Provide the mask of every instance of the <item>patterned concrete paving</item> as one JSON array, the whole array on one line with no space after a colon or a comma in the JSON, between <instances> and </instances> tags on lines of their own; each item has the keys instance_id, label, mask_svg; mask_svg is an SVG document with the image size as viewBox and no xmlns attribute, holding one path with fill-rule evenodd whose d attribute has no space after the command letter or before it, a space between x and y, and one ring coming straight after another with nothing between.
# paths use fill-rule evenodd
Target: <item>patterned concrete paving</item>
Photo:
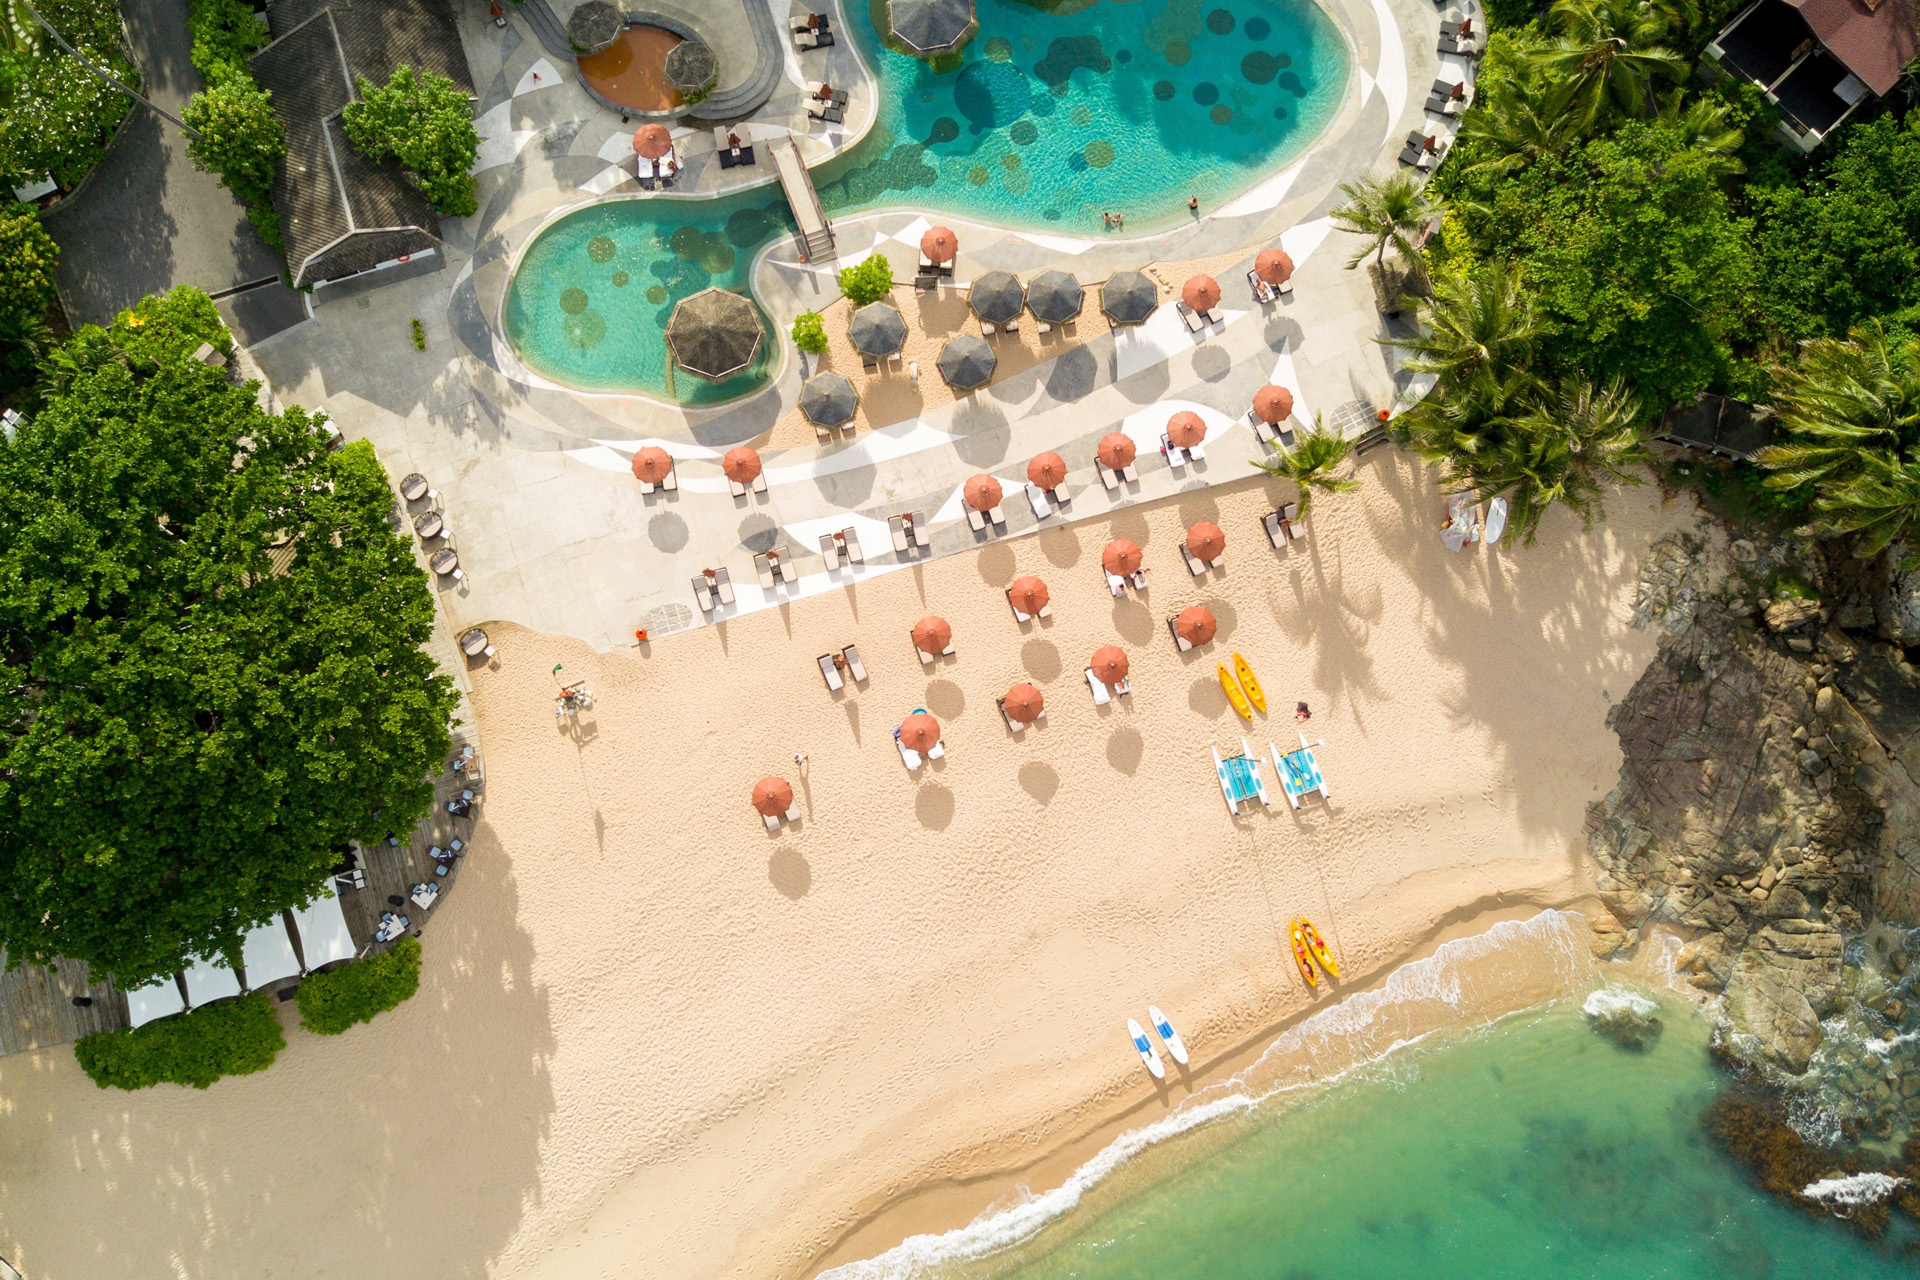
<instances>
[{"instance_id":1,"label":"patterned concrete paving","mask_svg":"<svg viewBox=\"0 0 1920 1280\"><path fill-rule=\"evenodd\" d=\"M1352 431L1414 392L1395 371L1364 275L1343 268L1353 245L1325 221L1341 181L1390 170L1407 131L1434 122L1421 111L1426 87L1443 68L1433 49L1441 17L1427 0L1334 0L1328 8L1348 40L1356 69L1335 119L1303 159L1193 223L1152 236L1095 240L1019 233L952 220L964 249L955 274L1065 266L1090 284L1123 267L1242 254L1226 271L1228 323L1192 339L1167 307L1144 327L1082 342L959 403L830 445L766 452L767 495L733 499L717 465L728 445L760 438L796 401L801 374L789 348L768 389L716 408L684 409L641 396L573 393L525 372L494 326L516 255L553 216L593 200L634 191L627 125L585 96L533 41L471 17L463 33L482 93L481 211L447 226L452 247L443 270L356 295L316 293L313 320L254 350L283 401L325 405L348 435L372 439L394 476L420 470L438 487L466 576L442 595L456 627L503 618L613 646L644 625L657 634L700 622L687 581L705 567L729 567L739 599L714 619L842 586L1038 524L1019 493L1027 458L1049 448L1068 459L1075 515L1245 477L1262 450L1242 418L1255 388L1272 380L1294 389L1301 422L1318 412ZM789 59L788 82L749 124L755 136L797 135L810 164L855 143L872 119L873 80L848 41L825 61ZM837 295L828 266L802 264L794 244L776 240L753 266L753 289L778 326ZM904 209L836 220L844 261L880 246L897 260L935 210ZM705 131L676 132L685 173L671 199L714 193L771 177L771 171L720 171ZM1298 264L1291 299L1261 308L1238 285L1258 248L1282 242ZM970 532L957 496L965 476L986 469L1007 482L1005 531ZM1092 444L1110 430L1124 430L1140 444L1139 483L1109 494L1093 476ZM1206 462L1175 470L1156 451L1167 416L1189 407L1210 421ZM853 91L845 129L807 131L800 102L804 80L824 77ZM628 470L633 451L652 443L676 457L680 489L643 496ZM791 547L804 574L798 582L762 592L750 556L779 543ZM932 547L903 558L893 554L885 519L921 510L932 520ZM829 572L818 552L819 533L856 527L868 562ZM428 351L413 351L406 330L413 315L426 323Z\"/></svg>"}]
</instances>

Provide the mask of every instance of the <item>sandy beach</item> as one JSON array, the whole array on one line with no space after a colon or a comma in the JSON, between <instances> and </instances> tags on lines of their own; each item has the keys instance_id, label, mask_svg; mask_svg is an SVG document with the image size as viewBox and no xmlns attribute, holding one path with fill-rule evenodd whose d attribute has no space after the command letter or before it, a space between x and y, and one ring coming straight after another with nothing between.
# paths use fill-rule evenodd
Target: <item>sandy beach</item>
<instances>
[{"instance_id":1,"label":"sandy beach","mask_svg":"<svg viewBox=\"0 0 1920 1280\"><path fill-rule=\"evenodd\" d=\"M474 674L487 792L468 865L428 929L421 993L398 1010L332 1040L298 1031L272 1070L199 1092L167 1086L132 1095L94 1089L65 1047L0 1059L0 1250L34 1280L127 1276L790 1277L887 1247L907 1231L959 1225L1115 1127L1156 1120L1314 1005L1286 949L1287 918L1311 915L1361 988L1465 921L1583 898L1583 808L1613 785L1621 756L1604 717L1653 654L1656 636L1626 626L1639 560L1654 540L1693 523L1691 504L1643 487L1617 494L1594 529L1557 510L1534 546L1447 553L1437 535L1443 500L1425 470L1385 448L1359 462L1360 491L1318 499L1309 538L1275 554L1258 521L1292 486L1260 476L1106 516L1098 489L1078 495L1079 523L883 575L798 603L605 655L577 642L499 625L495 666ZM1295 701L1308 701L1332 800L1291 812L1267 771L1275 808L1241 819L1225 812L1208 749L1292 741ZM1123 1034L1151 1001L1174 1018L1194 1055L1190 1073L1156 1088ZM1238 649L1258 670L1275 714L1245 727L1229 708L1214 671ZM891 731L916 706L940 718L948 754L914 776L903 769ZM1131 655L1133 694L1096 710L1081 673L1093 649L1111 642ZM1145 596L1109 597L1098 553L1116 535L1141 544L1152 579ZM1227 531L1224 569L1194 581L1176 551L1186 525L1205 518ZM764 773L792 779L803 817L769 836L747 797ZM1022 679L1045 691L1045 722L1012 739L993 700ZM1208 603L1221 622L1216 643L1179 655L1164 620L1191 603ZM928 612L952 622L957 654L923 670L906 634ZM1051 587L1053 617L1016 625L1001 588L1028 572ZM858 642L870 681L828 695L814 656ZM555 724L553 664L598 697L579 724Z\"/></svg>"}]
</instances>

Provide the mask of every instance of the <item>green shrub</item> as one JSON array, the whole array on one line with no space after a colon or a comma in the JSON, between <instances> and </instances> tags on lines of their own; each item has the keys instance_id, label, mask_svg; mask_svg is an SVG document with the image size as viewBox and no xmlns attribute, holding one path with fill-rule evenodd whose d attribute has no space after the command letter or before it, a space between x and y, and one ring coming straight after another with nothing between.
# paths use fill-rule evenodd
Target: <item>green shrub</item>
<instances>
[{"instance_id":1,"label":"green shrub","mask_svg":"<svg viewBox=\"0 0 1920 1280\"><path fill-rule=\"evenodd\" d=\"M422 322L416 317L411 320L411 332L413 344L416 350L424 351L426 347L426 337Z\"/></svg>"},{"instance_id":2,"label":"green shrub","mask_svg":"<svg viewBox=\"0 0 1920 1280\"><path fill-rule=\"evenodd\" d=\"M270 94L245 76L234 76L192 97L182 113L186 123L203 135L188 142L188 154L198 169L219 175L223 185L247 206L269 199L285 148L285 128L270 103Z\"/></svg>"},{"instance_id":3,"label":"green shrub","mask_svg":"<svg viewBox=\"0 0 1920 1280\"><path fill-rule=\"evenodd\" d=\"M99 1033L82 1038L75 1045L76 1061L97 1085L133 1091L165 1082L205 1089L222 1076L250 1074L269 1067L286 1041L267 994L257 994L214 1004L140 1027Z\"/></svg>"},{"instance_id":4,"label":"green shrub","mask_svg":"<svg viewBox=\"0 0 1920 1280\"><path fill-rule=\"evenodd\" d=\"M477 211L476 183L471 173L479 143L468 96L453 81L430 70L418 72L404 64L396 68L387 85L377 86L357 77L360 101L349 104L342 113L346 132L354 147L375 161L392 157L412 172L423 191L441 214L463 216Z\"/></svg>"},{"instance_id":5,"label":"green shrub","mask_svg":"<svg viewBox=\"0 0 1920 1280\"><path fill-rule=\"evenodd\" d=\"M820 313L810 311L801 314L795 318L791 332L792 339L799 350L811 354L821 354L827 350L828 340Z\"/></svg>"},{"instance_id":6,"label":"green shrub","mask_svg":"<svg viewBox=\"0 0 1920 1280\"><path fill-rule=\"evenodd\" d=\"M404 1002L417 991L422 948L416 938L405 936L387 952L306 979L299 988L297 998L303 1026L315 1034L336 1035Z\"/></svg>"},{"instance_id":7,"label":"green shrub","mask_svg":"<svg viewBox=\"0 0 1920 1280\"><path fill-rule=\"evenodd\" d=\"M49 176L64 187L78 182L104 156L106 145L131 106L125 95L101 82L48 38L0 55L0 186L9 187ZM120 52L121 20L114 0L44 0L35 7L92 61L137 90L141 84L139 74ZM31 21L21 9L15 16Z\"/></svg>"},{"instance_id":8,"label":"green shrub","mask_svg":"<svg viewBox=\"0 0 1920 1280\"><path fill-rule=\"evenodd\" d=\"M893 284L890 263L885 256L874 253L856 266L840 270L838 279L842 292L856 308L890 297Z\"/></svg>"},{"instance_id":9,"label":"green shrub","mask_svg":"<svg viewBox=\"0 0 1920 1280\"><path fill-rule=\"evenodd\" d=\"M59 247L45 231L34 208L8 198L0 207L0 341L7 334L41 320L57 297L54 274L59 258Z\"/></svg>"},{"instance_id":10,"label":"green shrub","mask_svg":"<svg viewBox=\"0 0 1920 1280\"><path fill-rule=\"evenodd\" d=\"M210 343L228 357L233 354L233 340L216 305L204 291L184 284L163 295L149 295L127 311L120 312L107 332L116 347L137 365L154 365L190 357L202 342Z\"/></svg>"},{"instance_id":11,"label":"green shrub","mask_svg":"<svg viewBox=\"0 0 1920 1280\"><path fill-rule=\"evenodd\" d=\"M189 23L192 39L191 60L210 86L218 86L235 76L250 82L252 78L246 60L269 40L269 32L255 18L252 6L245 0L192 0Z\"/></svg>"}]
</instances>

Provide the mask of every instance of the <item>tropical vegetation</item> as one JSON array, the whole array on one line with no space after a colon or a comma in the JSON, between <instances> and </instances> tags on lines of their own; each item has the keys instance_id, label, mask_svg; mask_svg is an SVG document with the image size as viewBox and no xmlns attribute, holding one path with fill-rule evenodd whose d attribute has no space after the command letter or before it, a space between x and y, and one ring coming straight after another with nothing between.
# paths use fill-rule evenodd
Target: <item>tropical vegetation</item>
<instances>
[{"instance_id":1,"label":"tropical vegetation","mask_svg":"<svg viewBox=\"0 0 1920 1280\"><path fill-rule=\"evenodd\" d=\"M9 189L49 178L64 189L77 183L103 158L107 145L131 106L129 98L100 80L44 34L18 0L5 0L0 11L0 146L0 189ZM137 91L141 78L123 52L121 19L115 0L40 0L33 6L77 49L94 63Z\"/></svg>"},{"instance_id":2,"label":"tropical vegetation","mask_svg":"<svg viewBox=\"0 0 1920 1280\"><path fill-rule=\"evenodd\" d=\"M43 356L52 336L45 320L58 299L54 273L59 261L59 248L41 225L36 208L0 195L0 395L10 392L31 381L34 365Z\"/></svg>"},{"instance_id":3,"label":"tropical vegetation","mask_svg":"<svg viewBox=\"0 0 1920 1280\"><path fill-rule=\"evenodd\" d=\"M1353 491L1360 483L1350 476L1338 475L1335 471L1353 454L1354 442L1327 428L1317 415L1312 429L1300 434L1293 448L1267 460L1254 460L1252 466L1293 481L1298 486L1299 496L1297 519L1308 520L1315 492L1332 494Z\"/></svg>"},{"instance_id":4,"label":"tropical vegetation","mask_svg":"<svg viewBox=\"0 0 1920 1280\"><path fill-rule=\"evenodd\" d=\"M400 1005L417 991L422 947L415 937L403 936L390 950L304 979L296 995L303 1027L316 1034L335 1035Z\"/></svg>"},{"instance_id":5,"label":"tropical vegetation","mask_svg":"<svg viewBox=\"0 0 1920 1280\"><path fill-rule=\"evenodd\" d=\"M841 269L838 274L838 282L842 292L854 307L864 306L890 297L893 285L891 266L887 258L880 254L873 254L854 266Z\"/></svg>"},{"instance_id":6,"label":"tropical vegetation","mask_svg":"<svg viewBox=\"0 0 1920 1280\"><path fill-rule=\"evenodd\" d=\"M204 294L183 287L122 314L111 327L86 326L48 355L31 417L0 452L0 839L0 946L14 962L71 956L129 986L236 949L243 933L313 899L347 842L406 828L431 806L430 775L447 749L455 690L423 648L432 633L433 599L408 543L389 524L393 500L384 472L365 441L333 452L315 414L264 410L255 386L192 357L202 342L233 350L217 310Z\"/></svg>"},{"instance_id":7,"label":"tropical vegetation","mask_svg":"<svg viewBox=\"0 0 1920 1280\"><path fill-rule=\"evenodd\" d=\"M821 354L827 350L828 342L821 314L813 311L802 313L796 317L791 328L791 337L798 350L811 354Z\"/></svg>"},{"instance_id":8,"label":"tropical vegetation","mask_svg":"<svg viewBox=\"0 0 1920 1280\"><path fill-rule=\"evenodd\" d=\"M471 172L477 156L479 141L468 95L450 79L428 69L420 71L402 63L385 85L377 86L357 77L358 101L348 104L342 115L345 132L354 147L375 161L393 158L408 170L439 213L451 216L468 216L477 210L476 182Z\"/></svg>"},{"instance_id":9,"label":"tropical vegetation","mask_svg":"<svg viewBox=\"0 0 1920 1280\"><path fill-rule=\"evenodd\" d=\"M187 1013L151 1022L137 1028L124 1028L85 1036L74 1044L76 1062L98 1086L133 1091L168 1082L205 1090L221 1077L248 1074L268 1068L286 1043L269 996L261 993L201 1006Z\"/></svg>"},{"instance_id":10,"label":"tropical vegetation","mask_svg":"<svg viewBox=\"0 0 1920 1280\"><path fill-rule=\"evenodd\" d=\"M271 193L285 147L285 128L271 106L270 94L254 80L247 59L268 41L268 33L245 0L192 0L189 19L192 36L191 59L209 86L191 98L182 115L185 122L203 136L189 141L188 154L197 168L217 174L245 207L249 219L266 243L281 253L285 250Z\"/></svg>"}]
</instances>

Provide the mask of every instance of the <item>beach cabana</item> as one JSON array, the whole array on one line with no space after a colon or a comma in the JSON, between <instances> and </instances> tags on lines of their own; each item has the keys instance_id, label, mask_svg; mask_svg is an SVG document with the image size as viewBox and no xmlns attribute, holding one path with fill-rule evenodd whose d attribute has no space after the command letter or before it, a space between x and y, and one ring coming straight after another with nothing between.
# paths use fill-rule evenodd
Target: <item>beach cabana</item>
<instances>
[{"instance_id":1,"label":"beach cabana","mask_svg":"<svg viewBox=\"0 0 1920 1280\"><path fill-rule=\"evenodd\" d=\"M189 1005L196 1008L215 1000L241 995L242 990L238 975L223 962L212 962L203 958L197 958L185 973Z\"/></svg>"},{"instance_id":2,"label":"beach cabana","mask_svg":"<svg viewBox=\"0 0 1920 1280\"><path fill-rule=\"evenodd\" d=\"M848 334L850 342L863 357L878 360L892 356L903 348L907 333L906 323L899 310L887 302L874 302L854 312L849 322Z\"/></svg>"},{"instance_id":3,"label":"beach cabana","mask_svg":"<svg viewBox=\"0 0 1920 1280\"><path fill-rule=\"evenodd\" d=\"M1201 444L1206 434L1206 423L1197 413L1190 411L1179 411L1170 417L1167 426L1167 437L1170 442L1181 449L1191 449Z\"/></svg>"},{"instance_id":4,"label":"beach cabana","mask_svg":"<svg viewBox=\"0 0 1920 1280\"><path fill-rule=\"evenodd\" d=\"M648 123L640 126L634 133L632 143L634 151L643 159L655 160L665 157L672 148L672 139L667 127L657 123Z\"/></svg>"},{"instance_id":5,"label":"beach cabana","mask_svg":"<svg viewBox=\"0 0 1920 1280\"><path fill-rule=\"evenodd\" d=\"M1044 712L1044 696L1038 688L1029 683L1022 682L1012 686L1001 703L1004 713L1012 723L1022 725L1032 724Z\"/></svg>"},{"instance_id":6,"label":"beach cabana","mask_svg":"<svg viewBox=\"0 0 1920 1280\"><path fill-rule=\"evenodd\" d=\"M764 335L754 304L741 294L710 287L681 301L674 309L666 329L665 340L676 365L707 381L719 381L746 370L759 350Z\"/></svg>"},{"instance_id":7,"label":"beach cabana","mask_svg":"<svg viewBox=\"0 0 1920 1280\"><path fill-rule=\"evenodd\" d=\"M1026 302L1026 294L1017 277L1006 271L990 271L977 278L969 288L969 305L978 319L986 323L1001 325L1017 319Z\"/></svg>"},{"instance_id":8,"label":"beach cabana","mask_svg":"<svg viewBox=\"0 0 1920 1280\"><path fill-rule=\"evenodd\" d=\"M328 892L305 907L295 911L294 915L307 971L314 971L329 963L355 958L357 951L338 898Z\"/></svg>"},{"instance_id":9,"label":"beach cabana","mask_svg":"<svg viewBox=\"0 0 1920 1280\"><path fill-rule=\"evenodd\" d=\"M260 990L280 980L299 976L300 970L299 961L282 918L277 913L273 918L247 933L242 939L242 962L249 990Z\"/></svg>"},{"instance_id":10,"label":"beach cabana","mask_svg":"<svg viewBox=\"0 0 1920 1280\"><path fill-rule=\"evenodd\" d=\"M1293 412L1294 400L1292 393L1286 388L1275 385L1262 386L1254 395L1252 405L1254 413L1261 419L1270 424L1277 424L1287 420Z\"/></svg>"},{"instance_id":11,"label":"beach cabana","mask_svg":"<svg viewBox=\"0 0 1920 1280\"><path fill-rule=\"evenodd\" d=\"M1079 316L1084 304L1084 289L1072 274L1050 268L1034 277L1027 287L1026 296L1027 305L1038 321L1049 324L1066 324Z\"/></svg>"},{"instance_id":12,"label":"beach cabana","mask_svg":"<svg viewBox=\"0 0 1920 1280\"><path fill-rule=\"evenodd\" d=\"M1108 543L1102 551L1102 563L1107 572L1119 577L1128 577L1140 569L1143 558L1141 549L1129 539L1116 539Z\"/></svg>"},{"instance_id":13,"label":"beach cabana","mask_svg":"<svg viewBox=\"0 0 1920 1280\"><path fill-rule=\"evenodd\" d=\"M1211 642L1217 633L1217 620L1211 610L1204 606L1191 606L1178 614L1174 620L1175 635L1188 646L1199 646Z\"/></svg>"},{"instance_id":14,"label":"beach cabana","mask_svg":"<svg viewBox=\"0 0 1920 1280\"><path fill-rule=\"evenodd\" d=\"M852 383L842 375L830 372L818 374L804 383L800 395L799 406L804 416L814 425L828 428L839 427L851 421L857 411L859 400L858 394Z\"/></svg>"},{"instance_id":15,"label":"beach cabana","mask_svg":"<svg viewBox=\"0 0 1920 1280\"><path fill-rule=\"evenodd\" d=\"M648 446L637 450L632 459L631 469L636 478L647 484L654 485L662 483L673 470L672 459L664 450L656 446Z\"/></svg>"},{"instance_id":16,"label":"beach cabana","mask_svg":"<svg viewBox=\"0 0 1920 1280\"><path fill-rule=\"evenodd\" d=\"M1224 533L1216 523L1201 520L1188 530L1186 538L1186 549L1194 557L1202 562L1211 563L1218 559L1224 550Z\"/></svg>"},{"instance_id":17,"label":"beach cabana","mask_svg":"<svg viewBox=\"0 0 1920 1280\"><path fill-rule=\"evenodd\" d=\"M952 52L962 46L976 31L978 26L973 0L887 0L887 35L923 58Z\"/></svg>"},{"instance_id":18,"label":"beach cabana","mask_svg":"<svg viewBox=\"0 0 1920 1280\"><path fill-rule=\"evenodd\" d=\"M1288 282L1295 268L1293 261L1283 249L1270 248L1260 252L1256 258L1254 272L1263 282L1277 287Z\"/></svg>"},{"instance_id":19,"label":"beach cabana","mask_svg":"<svg viewBox=\"0 0 1920 1280\"><path fill-rule=\"evenodd\" d=\"M1051 492L1063 482L1066 475L1066 465L1058 453L1045 452L1034 457L1027 466L1028 481L1041 489Z\"/></svg>"},{"instance_id":20,"label":"beach cabana","mask_svg":"<svg viewBox=\"0 0 1920 1280\"><path fill-rule=\"evenodd\" d=\"M935 226L925 232L920 241L920 252L928 262L938 265L948 263L957 255L958 241L954 232L944 226Z\"/></svg>"},{"instance_id":21,"label":"beach cabana","mask_svg":"<svg viewBox=\"0 0 1920 1280\"><path fill-rule=\"evenodd\" d=\"M1101 287L1101 300L1102 310L1114 325L1137 325L1145 322L1158 306L1157 286L1150 278L1138 271L1124 271L1113 274Z\"/></svg>"},{"instance_id":22,"label":"beach cabana","mask_svg":"<svg viewBox=\"0 0 1920 1280\"><path fill-rule=\"evenodd\" d=\"M1182 299L1189 308L1200 313L1210 312L1219 304L1222 295L1219 284L1210 275L1201 274L1191 277L1182 287Z\"/></svg>"},{"instance_id":23,"label":"beach cabana","mask_svg":"<svg viewBox=\"0 0 1920 1280\"><path fill-rule=\"evenodd\" d=\"M986 385L991 379L998 360L983 338L969 334L962 334L946 343L936 362L942 377L949 385L958 390L971 390Z\"/></svg>"},{"instance_id":24,"label":"beach cabana","mask_svg":"<svg viewBox=\"0 0 1920 1280\"><path fill-rule=\"evenodd\" d=\"M1129 662L1126 653L1117 646L1107 645L1095 650L1090 663L1094 677L1110 687L1126 680L1129 669Z\"/></svg>"}]
</instances>

